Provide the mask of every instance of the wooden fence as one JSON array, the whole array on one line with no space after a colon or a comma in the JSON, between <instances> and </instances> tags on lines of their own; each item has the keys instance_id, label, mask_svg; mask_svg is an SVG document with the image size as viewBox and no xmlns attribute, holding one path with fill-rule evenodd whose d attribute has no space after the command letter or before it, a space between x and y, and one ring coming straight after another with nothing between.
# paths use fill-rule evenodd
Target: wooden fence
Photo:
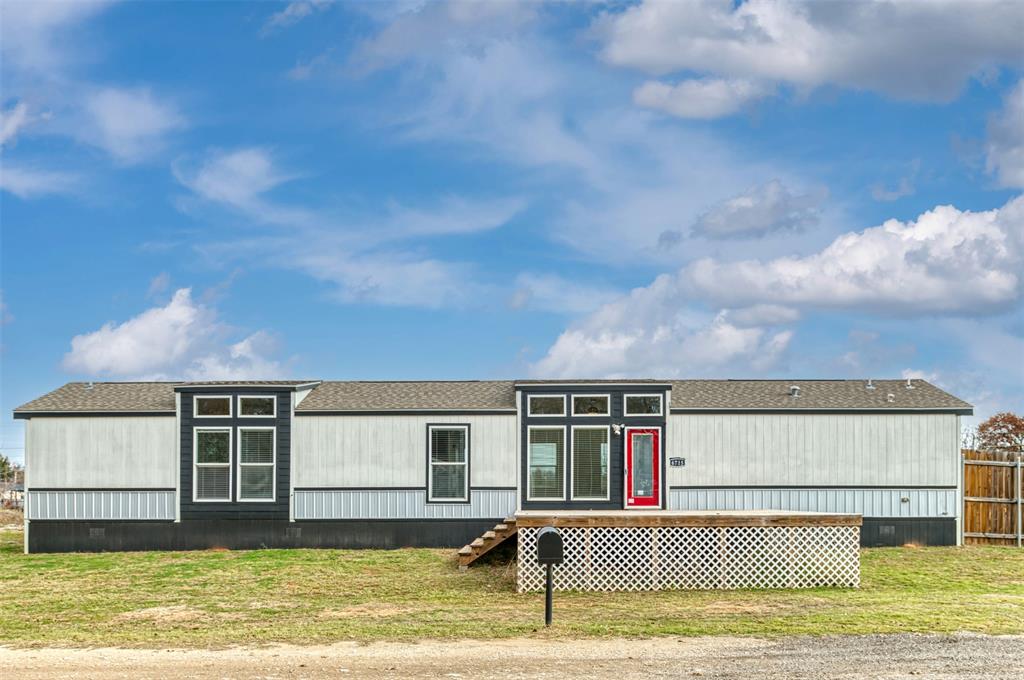
<instances>
[{"instance_id":1,"label":"wooden fence","mask_svg":"<svg viewBox=\"0 0 1024 680\"><path fill-rule=\"evenodd\" d=\"M1012 545L1021 547L1024 540L1024 528L1022 524L1022 507L1024 500L1024 464L1021 455L962 450L964 469L964 487L963 530L964 542L968 544Z\"/></svg>"}]
</instances>

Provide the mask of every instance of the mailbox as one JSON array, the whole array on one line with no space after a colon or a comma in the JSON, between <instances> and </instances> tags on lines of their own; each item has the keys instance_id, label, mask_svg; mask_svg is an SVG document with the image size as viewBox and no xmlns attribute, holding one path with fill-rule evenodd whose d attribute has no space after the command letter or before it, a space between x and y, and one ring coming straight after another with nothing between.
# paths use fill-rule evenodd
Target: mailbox
<instances>
[{"instance_id":1,"label":"mailbox","mask_svg":"<svg viewBox=\"0 0 1024 680\"><path fill-rule=\"evenodd\" d=\"M563 563L563 540L561 535L555 527L548 526L540 529L538 533L538 563L542 565L557 565Z\"/></svg>"}]
</instances>

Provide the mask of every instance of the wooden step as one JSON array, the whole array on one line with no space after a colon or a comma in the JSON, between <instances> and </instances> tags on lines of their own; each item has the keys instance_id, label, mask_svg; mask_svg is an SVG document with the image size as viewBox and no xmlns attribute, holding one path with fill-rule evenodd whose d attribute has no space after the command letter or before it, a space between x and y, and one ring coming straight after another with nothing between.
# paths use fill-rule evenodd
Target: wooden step
<instances>
[{"instance_id":1,"label":"wooden step","mask_svg":"<svg viewBox=\"0 0 1024 680\"><path fill-rule=\"evenodd\" d=\"M494 531L497 532L504 532L508 530L509 526L506 524L501 523L503 524L498 524L494 527Z\"/></svg>"},{"instance_id":2,"label":"wooden step","mask_svg":"<svg viewBox=\"0 0 1024 680\"><path fill-rule=\"evenodd\" d=\"M483 533L481 537L476 538L468 545L458 551L459 571L465 571L468 566L500 544L517 534L517 527L514 519L506 519L503 523L496 525L494 529Z\"/></svg>"},{"instance_id":3,"label":"wooden step","mask_svg":"<svg viewBox=\"0 0 1024 680\"><path fill-rule=\"evenodd\" d=\"M470 545L467 545L458 550L458 556L467 556L472 554L473 550Z\"/></svg>"},{"instance_id":4,"label":"wooden step","mask_svg":"<svg viewBox=\"0 0 1024 680\"><path fill-rule=\"evenodd\" d=\"M482 547L484 544L484 542L482 538L478 538L473 540L470 544L471 547L476 548Z\"/></svg>"},{"instance_id":5,"label":"wooden step","mask_svg":"<svg viewBox=\"0 0 1024 680\"><path fill-rule=\"evenodd\" d=\"M482 536L482 537L485 541L488 540L492 540L494 539L496 535L494 531L486 531Z\"/></svg>"},{"instance_id":6,"label":"wooden step","mask_svg":"<svg viewBox=\"0 0 1024 680\"><path fill-rule=\"evenodd\" d=\"M516 525L517 520L514 516L512 517L506 517L503 521L505 524L510 525Z\"/></svg>"}]
</instances>

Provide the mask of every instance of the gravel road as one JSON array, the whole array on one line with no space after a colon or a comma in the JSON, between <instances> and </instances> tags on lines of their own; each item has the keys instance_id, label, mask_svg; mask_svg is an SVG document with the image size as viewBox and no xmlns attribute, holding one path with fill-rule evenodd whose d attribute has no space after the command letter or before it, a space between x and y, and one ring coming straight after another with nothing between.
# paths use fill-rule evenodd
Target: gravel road
<instances>
[{"instance_id":1,"label":"gravel road","mask_svg":"<svg viewBox=\"0 0 1024 680\"><path fill-rule=\"evenodd\" d=\"M16 649L0 647L0 668L21 680L71 678L156 678L163 680L190 678L316 678L320 677L471 678L554 678L581 677L620 680L665 677L792 679L845 678L975 678L988 680L1024 678L1024 637L890 635L886 636L763 639L712 637L707 638L628 640L521 640L359 644L346 642L328 646L283 646L218 650Z\"/></svg>"}]
</instances>

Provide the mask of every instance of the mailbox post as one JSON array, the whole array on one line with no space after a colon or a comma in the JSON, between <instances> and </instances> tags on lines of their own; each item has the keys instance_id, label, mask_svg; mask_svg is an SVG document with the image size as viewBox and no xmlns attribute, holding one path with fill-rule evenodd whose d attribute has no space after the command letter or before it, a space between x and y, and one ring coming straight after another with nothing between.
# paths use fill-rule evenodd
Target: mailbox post
<instances>
[{"instance_id":1,"label":"mailbox post","mask_svg":"<svg viewBox=\"0 0 1024 680\"><path fill-rule=\"evenodd\" d=\"M540 529L538 533L538 563L546 566L545 617L545 625L550 626L552 622L553 606L553 590L552 567L563 562L564 549L562 536L555 527L548 526Z\"/></svg>"}]
</instances>

